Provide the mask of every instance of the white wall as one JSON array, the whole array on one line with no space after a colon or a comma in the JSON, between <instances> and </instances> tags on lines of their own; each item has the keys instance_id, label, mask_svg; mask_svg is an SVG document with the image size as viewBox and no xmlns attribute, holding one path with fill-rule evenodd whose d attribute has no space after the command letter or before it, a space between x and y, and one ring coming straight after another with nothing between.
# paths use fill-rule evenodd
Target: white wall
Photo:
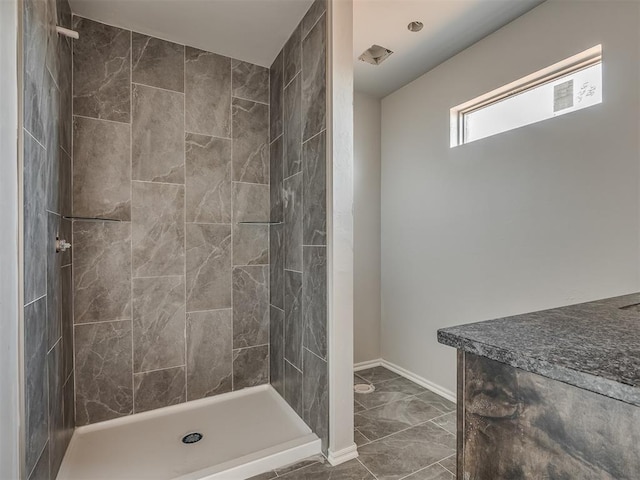
<instances>
[{"instance_id":1,"label":"white wall","mask_svg":"<svg viewBox=\"0 0 640 480\"><path fill-rule=\"evenodd\" d=\"M640 3L612 1L548 1L382 101L382 357L448 389L455 392L455 350L437 344L436 332L438 328L639 291L639 62ZM603 104L452 149L449 148L449 109L459 104L598 44L603 43L604 99Z\"/></svg>"},{"instance_id":2,"label":"white wall","mask_svg":"<svg viewBox=\"0 0 640 480\"><path fill-rule=\"evenodd\" d=\"M3 233L2 246L0 250L0 376L2 384L0 388L0 479L19 479L19 377L18 362L19 340L18 327L19 323L18 308L19 303L18 280L18 247L19 243L18 230L18 147L17 143L18 121L18 86L17 71L18 5L17 0L1 0L0 5L0 93L0 158L2 158L2 172L0 176L0 223Z\"/></svg>"},{"instance_id":3,"label":"white wall","mask_svg":"<svg viewBox=\"0 0 640 480\"><path fill-rule=\"evenodd\" d=\"M381 271L380 230L381 186L380 182L381 164L381 104L380 99L355 91L354 100L354 162L355 166L354 179L354 359L356 363L380 358L380 317Z\"/></svg>"}]
</instances>

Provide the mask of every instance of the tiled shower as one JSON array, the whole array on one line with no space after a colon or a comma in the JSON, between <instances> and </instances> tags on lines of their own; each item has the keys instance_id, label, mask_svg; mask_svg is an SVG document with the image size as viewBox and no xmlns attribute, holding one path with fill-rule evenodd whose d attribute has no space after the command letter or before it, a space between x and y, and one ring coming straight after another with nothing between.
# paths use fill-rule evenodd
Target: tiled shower
<instances>
[{"instance_id":1,"label":"tiled shower","mask_svg":"<svg viewBox=\"0 0 640 480\"><path fill-rule=\"evenodd\" d=\"M260 66L72 15L65 0L29 0L25 2L25 34L31 40L25 51L25 332L27 439L26 469L33 478L55 478L74 426L81 426L270 383L321 439L326 453L328 438L328 394L326 320L326 118L326 8L323 0L315 1L270 68ZM78 31L81 38L72 42L52 32L56 23ZM70 241L73 251L55 254L55 236Z\"/></svg>"}]
</instances>

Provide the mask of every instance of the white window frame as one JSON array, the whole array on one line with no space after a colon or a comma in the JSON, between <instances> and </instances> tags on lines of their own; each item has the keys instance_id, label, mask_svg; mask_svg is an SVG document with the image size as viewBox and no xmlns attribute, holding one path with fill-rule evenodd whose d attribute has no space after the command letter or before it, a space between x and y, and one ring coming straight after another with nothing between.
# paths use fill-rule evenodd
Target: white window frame
<instances>
[{"instance_id":1,"label":"white window frame","mask_svg":"<svg viewBox=\"0 0 640 480\"><path fill-rule=\"evenodd\" d=\"M602 62L602 45L598 45L589 49L522 78L450 109L450 148L472 143L465 141L465 116L478 110L558 79Z\"/></svg>"}]
</instances>

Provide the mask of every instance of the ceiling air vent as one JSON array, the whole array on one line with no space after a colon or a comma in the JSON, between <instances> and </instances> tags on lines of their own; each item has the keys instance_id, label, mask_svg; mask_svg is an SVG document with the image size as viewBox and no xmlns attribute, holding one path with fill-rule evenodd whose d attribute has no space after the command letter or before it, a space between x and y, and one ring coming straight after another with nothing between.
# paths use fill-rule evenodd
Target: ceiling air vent
<instances>
[{"instance_id":1,"label":"ceiling air vent","mask_svg":"<svg viewBox=\"0 0 640 480\"><path fill-rule=\"evenodd\" d=\"M359 60L374 65L379 65L389 57L392 53L394 52L386 48L378 45L373 45L359 56Z\"/></svg>"}]
</instances>

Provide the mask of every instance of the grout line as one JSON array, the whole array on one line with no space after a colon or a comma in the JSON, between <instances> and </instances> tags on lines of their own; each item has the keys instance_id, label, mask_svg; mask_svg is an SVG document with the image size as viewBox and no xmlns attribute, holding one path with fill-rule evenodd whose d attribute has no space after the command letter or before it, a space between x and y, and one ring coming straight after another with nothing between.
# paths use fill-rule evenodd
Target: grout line
<instances>
[{"instance_id":1,"label":"grout line","mask_svg":"<svg viewBox=\"0 0 640 480\"><path fill-rule=\"evenodd\" d=\"M357 457L356 460L371 474L374 479L378 480L378 477L375 475L373 473L362 461L361 459Z\"/></svg>"},{"instance_id":2,"label":"grout line","mask_svg":"<svg viewBox=\"0 0 640 480\"><path fill-rule=\"evenodd\" d=\"M184 179L185 189L183 197L184 226L183 243L184 261L183 265L184 277L184 304L185 308L184 319L184 331L183 329L184 341L185 385L185 401L189 401L189 393L188 382L189 372L188 363L190 347L189 342L189 335L188 324L189 312L187 312L187 247L186 243L187 239L187 208L186 206L188 189L187 184L187 157L186 153L187 149L186 116L186 97L187 89L186 72L187 68L186 63L186 47L182 46L183 86L184 93L183 100L183 139L184 144L183 153L183 159Z\"/></svg>"},{"instance_id":3,"label":"grout line","mask_svg":"<svg viewBox=\"0 0 640 480\"><path fill-rule=\"evenodd\" d=\"M399 480L403 480L407 478L416 473L421 472L437 464L439 464L438 461L436 461L414 472L412 472L400 478Z\"/></svg>"},{"instance_id":4,"label":"grout line","mask_svg":"<svg viewBox=\"0 0 640 480\"><path fill-rule=\"evenodd\" d=\"M271 140L270 139L269 146L274 145L272 144L276 142L276 141L282 137L283 137L283 133L280 133L280 135L278 135L275 139Z\"/></svg>"},{"instance_id":5,"label":"grout line","mask_svg":"<svg viewBox=\"0 0 640 480\"><path fill-rule=\"evenodd\" d=\"M303 346L303 349L306 350L313 355L324 362L327 363L327 360L321 357L314 352L310 350L310 349L305 346Z\"/></svg>"},{"instance_id":6,"label":"grout line","mask_svg":"<svg viewBox=\"0 0 640 480\"><path fill-rule=\"evenodd\" d=\"M285 363L287 363L301 374L303 374L302 370L294 365L294 364L285 357L284 360Z\"/></svg>"},{"instance_id":7,"label":"grout line","mask_svg":"<svg viewBox=\"0 0 640 480\"><path fill-rule=\"evenodd\" d=\"M297 175L302 174L302 170L301 170L297 172L296 173L289 176L285 178L283 178L283 185L285 181ZM283 162L284 164L284 161Z\"/></svg>"},{"instance_id":8,"label":"grout line","mask_svg":"<svg viewBox=\"0 0 640 480\"><path fill-rule=\"evenodd\" d=\"M302 274L303 272L301 271L293 270L285 268L284 269L285 272L289 271L290 272Z\"/></svg>"},{"instance_id":9,"label":"grout line","mask_svg":"<svg viewBox=\"0 0 640 480\"><path fill-rule=\"evenodd\" d=\"M84 116L85 115L80 115L74 114L73 117L87 119L97 121L112 123L120 125L124 125L131 126L132 123L131 118L131 111L130 113L130 121L128 122L123 122L119 121L100 118ZM131 104L131 99L130 102Z\"/></svg>"},{"instance_id":10,"label":"grout line","mask_svg":"<svg viewBox=\"0 0 640 480\"><path fill-rule=\"evenodd\" d=\"M130 318L124 318L126 319L105 320L101 321L87 322L74 323L73 327L76 327L84 325L91 325L102 324L119 322L123 322L132 321L132 319Z\"/></svg>"},{"instance_id":11,"label":"grout line","mask_svg":"<svg viewBox=\"0 0 640 480\"><path fill-rule=\"evenodd\" d=\"M137 279L147 279L168 278L179 278L184 277L183 273L178 275L168 275L148 276L131 276L132 280Z\"/></svg>"},{"instance_id":12,"label":"grout line","mask_svg":"<svg viewBox=\"0 0 640 480\"><path fill-rule=\"evenodd\" d=\"M182 92L165 88L155 86L132 81L131 84L137 86L142 86L142 87L155 89L171 93L177 93L175 94L185 95L185 92Z\"/></svg>"},{"instance_id":13,"label":"grout line","mask_svg":"<svg viewBox=\"0 0 640 480\"><path fill-rule=\"evenodd\" d=\"M23 131L27 133L29 137L30 137L41 147L46 151L46 147L43 146L41 142L36 139L34 135L30 133L27 129L23 127Z\"/></svg>"},{"instance_id":14,"label":"grout line","mask_svg":"<svg viewBox=\"0 0 640 480\"><path fill-rule=\"evenodd\" d=\"M232 307L226 307L228 308L224 308L205 310L201 310L187 311L186 314L197 313L217 312L220 311L227 311L232 310Z\"/></svg>"},{"instance_id":15,"label":"grout line","mask_svg":"<svg viewBox=\"0 0 640 480\"><path fill-rule=\"evenodd\" d=\"M252 185L269 186L269 184L267 183L258 183L241 181L237 181L233 180L232 183L241 184Z\"/></svg>"},{"instance_id":16,"label":"grout line","mask_svg":"<svg viewBox=\"0 0 640 480\"><path fill-rule=\"evenodd\" d=\"M451 473L455 477L456 474L443 465L441 462L457 455L455 453L438 461L438 464L447 471Z\"/></svg>"},{"instance_id":17,"label":"grout line","mask_svg":"<svg viewBox=\"0 0 640 480\"><path fill-rule=\"evenodd\" d=\"M133 373L134 377L136 375L140 375L144 374L151 373L179 368L185 368L186 370L186 364L180 364L182 365L177 365L173 366L154 369L141 371L138 372L134 371Z\"/></svg>"},{"instance_id":18,"label":"grout line","mask_svg":"<svg viewBox=\"0 0 640 480\"><path fill-rule=\"evenodd\" d=\"M302 65L300 69L297 72L287 84L283 86L283 94L285 89L286 90L296 78L299 74L300 76L302 71ZM284 54L283 56L283 80L284 78ZM300 44L301 48L302 46L302 41ZM302 56L302 51L301 54Z\"/></svg>"},{"instance_id":19,"label":"grout line","mask_svg":"<svg viewBox=\"0 0 640 480\"><path fill-rule=\"evenodd\" d=\"M160 182L143 180L133 179L131 181L133 185L133 183L155 184L158 185L169 185L180 186L184 187L185 183L162 182Z\"/></svg>"},{"instance_id":20,"label":"grout line","mask_svg":"<svg viewBox=\"0 0 640 480\"><path fill-rule=\"evenodd\" d=\"M45 294L33 300L28 303L23 305L23 308L27 308L26 307L31 305L44 298L46 298L47 295Z\"/></svg>"},{"instance_id":21,"label":"grout line","mask_svg":"<svg viewBox=\"0 0 640 480\"><path fill-rule=\"evenodd\" d=\"M129 171L131 180L130 185L130 285L130 296L129 300L131 315L130 321L131 335L131 380L132 402L131 414L136 414L136 408L135 373L134 372L135 364L134 323L133 318L134 314L133 301L134 296L133 291L134 266L133 243L133 149L133 89L132 85L133 59L133 46L132 41L133 33L129 31L129 39L130 43L129 48L129 97L130 102L129 121L129 137L130 169Z\"/></svg>"},{"instance_id":22,"label":"grout line","mask_svg":"<svg viewBox=\"0 0 640 480\"><path fill-rule=\"evenodd\" d=\"M314 23L308 30L306 34L302 39L301 43L308 37L311 32L320 21L322 18L326 13L326 8Z\"/></svg>"},{"instance_id":23,"label":"grout line","mask_svg":"<svg viewBox=\"0 0 640 480\"><path fill-rule=\"evenodd\" d=\"M317 137L322 134L326 132L326 127L320 131L312 136L306 140L303 141L302 144L303 145L309 142Z\"/></svg>"},{"instance_id":24,"label":"grout line","mask_svg":"<svg viewBox=\"0 0 640 480\"><path fill-rule=\"evenodd\" d=\"M232 100L235 99L251 102L258 104L263 105L269 106L269 102L264 102L252 99L241 97L232 94Z\"/></svg>"},{"instance_id":25,"label":"grout line","mask_svg":"<svg viewBox=\"0 0 640 480\"><path fill-rule=\"evenodd\" d=\"M195 132L187 130L185 125L185 138L187 134L188 135L197 135L204 136L217 139L232 141L233 140L231 137L227 137L215 135L210 135L212 134L208 133Z\"/></svg>"}]
</instances>

